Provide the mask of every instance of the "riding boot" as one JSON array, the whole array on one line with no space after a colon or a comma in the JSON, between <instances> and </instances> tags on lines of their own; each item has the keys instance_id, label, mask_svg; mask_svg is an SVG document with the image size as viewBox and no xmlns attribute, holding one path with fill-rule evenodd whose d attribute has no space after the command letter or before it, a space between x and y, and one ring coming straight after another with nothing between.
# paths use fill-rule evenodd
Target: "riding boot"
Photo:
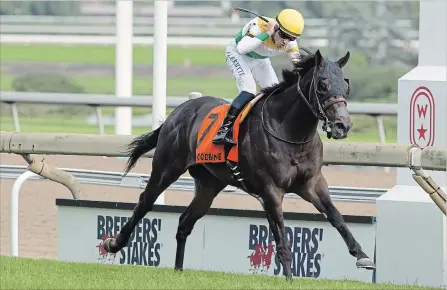
<instances>
[{"instance_id":1,"label":"riding boot","mask_svg":"<svg viewBox=\"0 0 447 290\"><path fill-rule=\"evenodd\" d=\"M246 92L247 91L242 91L234 100L231 105L223 122L221 127L217 133L215 138L211 141L215 144L221 144L228 143L234 145L238 144L233 140L232 136L228 134L231 130L235 120L239 114L248 102L252 100L255 96L254 94Z\"/></svg>"},{"instance_id":2,"label":"riding boot","mask_svg":"<svg viewBox=\"0 0 447 290\"><path fill-rule=\"evenodd\" d=\"M238 113L239 113L237 109L232 106L231 105L224 120L216 136L212 141L215 144L224 144L224 142L234 145L236 145L236 143L231 136L227 136L227 134L232 128L233 123L234 125L234 121L237 117Z\"/></svg>"}]
</instances>

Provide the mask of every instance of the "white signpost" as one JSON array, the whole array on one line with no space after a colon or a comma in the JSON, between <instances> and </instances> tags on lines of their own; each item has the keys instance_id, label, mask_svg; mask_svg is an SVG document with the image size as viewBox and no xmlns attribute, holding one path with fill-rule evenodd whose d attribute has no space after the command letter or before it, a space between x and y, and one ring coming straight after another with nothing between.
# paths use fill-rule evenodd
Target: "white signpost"
<instances>
[{"instance_id":1,"label":"white signpost","mask_svg":"<svg viewBox=\"0 0 447 290\"><path fill-rule=\"evenodd\" d=\"M410 169L397 168L397 185L388 192L377 199L377 282L388 282L400 284L412 284L447 287L447 253L446 218L429 196L414 180ZM419 46L418 66L398 80L398 144L414 144L422 148L429 146L447 148L447 0L420 0ZM446 172L426 171L445 192L447 177Z\"/></svg>"}]
</instances>

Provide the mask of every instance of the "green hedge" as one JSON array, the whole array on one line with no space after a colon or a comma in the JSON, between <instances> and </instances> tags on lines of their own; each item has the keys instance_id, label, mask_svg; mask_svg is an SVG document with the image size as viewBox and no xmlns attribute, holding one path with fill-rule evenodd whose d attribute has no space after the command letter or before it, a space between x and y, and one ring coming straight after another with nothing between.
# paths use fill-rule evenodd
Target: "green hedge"
<instances>
[{"instance_id":1,"label":"green hedge","mask_svg":"<svg viewBox=\"0 0 447 290\"><path fill-rule=\"evenodd\" d=\"M27 74L15 78L12 84L14 91L29 92L69 93L86 93L83 87L75 83L69 78L65 76L57 74ZM51 106L21 105L19 110L21 114L35 117L50 114L61 114L68 116L84 115L92 112L91 108L84 106L75 106L71 105L69 106L55 105Z\"/></svg>"},{"instance_id":2,"label":"green hedge","mask_svg":"<svg viewBox=\"0 0 447 290\"><path fill-rule=\"evenodd\" d=\"M57 74L25 74L14 79L12 86L15 91L28 92L45 92L58 93L62 92L69 93L85 93L84 88L76 84L69 78L65 76Z\"/></svg>"}]
</instances>

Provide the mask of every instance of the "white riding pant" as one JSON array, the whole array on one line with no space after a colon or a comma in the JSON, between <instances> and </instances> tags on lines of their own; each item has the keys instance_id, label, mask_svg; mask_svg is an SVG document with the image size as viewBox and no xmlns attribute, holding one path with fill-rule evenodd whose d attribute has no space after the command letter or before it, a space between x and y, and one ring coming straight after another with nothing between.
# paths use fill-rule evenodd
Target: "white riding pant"
<instances>
[{"instance_id":1,"label":"white riding pant","mask_svg":"<svg viewBox=\"0 0 447 290\"><path fill-rule=\"evenodd\" d=\"M269 58L261 59L255 59L248 56L242 55L237 52L235 40L232 40L226 48L226 62L236 80L238 91L246 91L255 95L256 95L256 83L262 88L268 87L279 82L275 71L272 66Z\"/></svg>"}]
</instances>

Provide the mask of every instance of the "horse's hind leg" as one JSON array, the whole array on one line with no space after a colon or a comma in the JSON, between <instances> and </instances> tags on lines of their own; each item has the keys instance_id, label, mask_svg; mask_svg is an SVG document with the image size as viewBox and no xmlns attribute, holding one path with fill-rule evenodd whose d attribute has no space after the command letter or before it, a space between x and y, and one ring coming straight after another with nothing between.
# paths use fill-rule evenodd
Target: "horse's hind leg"
<instances>
[{"instance_id":1,"label":"horse's hind leg","mask_svg":"<svg viewBox=\"0 0 447 290\"><path fill-rule=\"evenodd\" d=\"M341 214L332 202L330 196L328 186L326 181L322 174L320 174L315 185L315 194L311 194L312 198L310 199L312 203L321 213L325 215L328 220L338 231L344 240L351 255L357 258L357 268L375 269L375 264L363 251L361 247L348 228ZM312 188L307 188L308 191L312 192Z\"/></svg>"},{"instance_id":2,"label":"horse's hind leg","mask_svg":"<svg viewBox=\"0 0 447 290\"><path fill-rule=\"evenodd\" d=\"M128 220L116 237L107 239L104 243L104 249L109 252L116 253L128 244L129 239L135 227L138 223L148 212L152 210L153 205L161 193L165 190L185 172L184 162L186 165L186 157L184 161L180 156L176 160L176 162L169 162L169 158L167 155L175 155L175 153L167 152L166 157L162 155L156 156L159 158L153 160L153 169L149 180L144 191L140 194L138 203L134 209L132 217Z\"/></svg>"},{"instance_id":3,"label":"horse's hind leg","mask_svg":"<svg viewBox=\"0 0 447 290\"><path fill-rule=\"evenodd\" d=\"M205 215L211 206L214 199L220 191L225 188L226 184L219 180L201 166L197 166L190 169L191 176L195 177L195 196L190 204L182 215L180 216L178 228L176 236L177 244L175 263L175 270L183 270L183 267L185 248L187 238L191 233L196 222Z\"/></svg>"}]
</instances>

